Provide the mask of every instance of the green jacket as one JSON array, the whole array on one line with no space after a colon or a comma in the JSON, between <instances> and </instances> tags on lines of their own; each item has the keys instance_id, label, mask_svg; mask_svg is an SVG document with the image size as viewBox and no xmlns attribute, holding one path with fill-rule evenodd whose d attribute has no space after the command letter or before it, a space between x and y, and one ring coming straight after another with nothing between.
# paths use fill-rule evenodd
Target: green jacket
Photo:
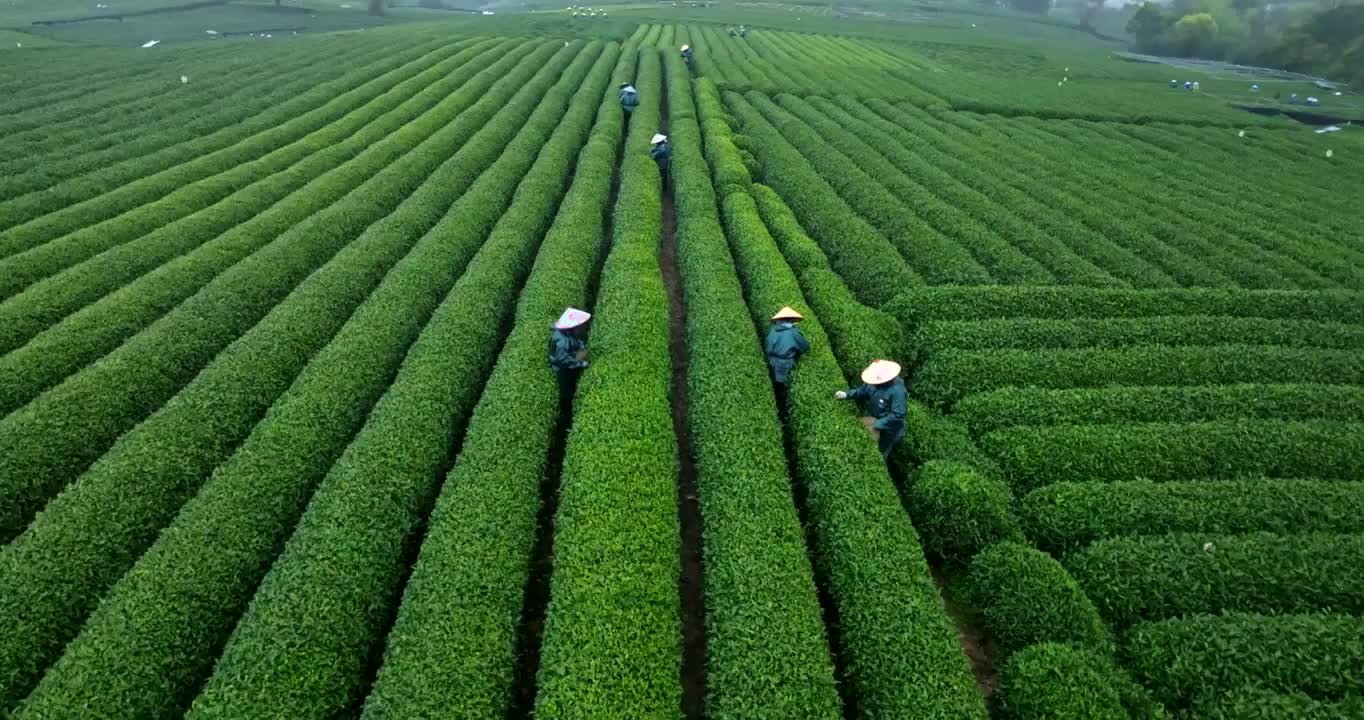
<instances>
[{"instance_id":1,"label":"green jacket","mask_svg":"<svg viewBox=\"0 0 1364 720\"><path fill-rule=\"evenodd\" d=\"M896 431L905 427L907 414L907 394L903 379L898 377L891 382L881 385L871 385L865 384L847 393L848 398L858 400L869 416L876 418L874 429L882 431Z\"/></svg>"},{"instance_id":2,"label":"green jacket","mask_svg":"<svg viewBox=\"0 0 1364 720\"><path fill-rule=\"evenodd\" d=\"M624 88L619 91L619 96L621 104L623 108L631 110L639 105L639 98L637 92L631 88Z\"/></svg>"},{"instance_id":3,"label":"green jacket","mask_svg":"<svg viewBox=\"0 0 1364 720\"><path fill-rule=\"evenodd\" d=\"M569 334L554 328L549 342L548 355L548 361L551 368L555 370L578 369L587 367L587 362L578 358L578 354L586 350L586 345L584 341L575 335Z\"/></svg>"},{"instance_id":4,"label":"green jacket","mask_svg":"<svg viewBox=\"0 0 1364 720\"><path fill-rule=\"evenodd\" d=\"M809 351L810 345L801 332L793 323L780 322L773 324L766 338L764 346L768 364L772 367L776 381L786 383L789 372L799 357Z\"/></svg>"}]
</instances>

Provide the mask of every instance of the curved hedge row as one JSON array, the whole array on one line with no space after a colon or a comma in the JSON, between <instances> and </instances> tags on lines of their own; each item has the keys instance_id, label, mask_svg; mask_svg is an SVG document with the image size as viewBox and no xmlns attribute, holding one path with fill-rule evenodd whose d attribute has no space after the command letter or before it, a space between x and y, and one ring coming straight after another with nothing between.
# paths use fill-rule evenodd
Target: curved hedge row
<instances>
[{"instance_id":1,"label":"curved hedge row","mask_svg":"<svg viewBox=\"0 0 1364 720\"><path fill-rule=\"evenodd\" d=\"M427 200L466 189L501 149L493 143L466 143L534 75L537 66L555 49L544 43L530 55L517 53L500 72L506 73L469 111L452 118L454 108L440 107L389 138L400 146L435 130L401 160L374 174L341 202L293 227L263 252L234 267L98 363L73 376L0 423L0 540L16 536L40 506L108 448L117 438L190 381L219 350L273 308L294 285L363 232L372 243L378 234L427 230L446 209ZM441 167L451 174L444 188L434 188L424 181ZM509 138L517 128L514 124L490 129L488 135ZM356 294L351 309L364 298L364 286L345 289ZM523 92L519 104L531 102ZM402 205L405 211L386 218Z\"/></svg>"},{"instance_id":2,"label":"curved hedge row","mask_svg":"<svg viewBox=\"0 0 1364 720\"><path fill-rule=\"evenodd\" d=\"M673 183L675 188L677 257L686 306L687 384L687 421L697 468L705 557L707 713L711 717L841 718L839 697L804 535L793 500L782 431L760 338L754 331L720 218L686 67L678 56L665 54L668 82ZM710 96L711 108L718 107L718 97Z\"/></svg>"},{"instance_id":3,"label":"curved hedge row","mask_svg":"<svg viewBox=\"0 0 1364 720\"><path fill-rule=\"evenodd\" d=\"M1120 648L1125 667L1172 709L1181 708L1199 696L1254 684L1266 690L1285 693L1302 692L1314 697L1331 698L1364 695L1364 618L1334 614L1276 615L1229 614L1221 616L1202 615L1136 625L1124 634Z\"/></svg>"},{"instance_id":4,"label":"curved hedge row","mask_svg":"<svg viewBox=\"0 0 1364 720\"><path fill-rule=\"evenodd\" d=\"M554 377L544 369L546 324L567 306L590 308L589 284L605 246L601 235L624 124L614 88L622 81L633 79L637 49L628 44L623 54L612 48L605 57L617 56L613 78L599 104L591 134L574 167L573 181L543 242L516 308L516 321L471 418L457 462L444 483L386 645L384 660L364 708L364 717L504 716L510 703L525 586L530 575L542 483L547 479L548 457L556 427L570 423L571 417L560 417ZM590 79L583 96L584 108L602 94ZM446 680L433 685L432 676Z\"/></svg>"},{"instance_id":5,"label":"curved hedge row","mask_svg":"<svg viewBox=\"0 0 1364 720\"><path fill-rule=\"evenodd\" d=\"M926 322L952 320L978 320L1000 318L1044 318L1057 319L1139 317L1193 315L1287 319L1364 324L1364 292L1345 291L1188 289L1176 290L1109 289L1070 287L999 287L987 288L951 287L907 288L884 309L896 316L911 332Z\"/></svg>"},{"instance_id":6,"label":"curved hedge row","mask_svg":"<svg viewBox=\"0 0 1364 720\"><path fill-rule=\"evenodd\" d=\"M981 447L1002 465L1016 492L1024 492L1056 482L1117 481L1138 479L1171 480L1248 476L1353 478L1364 465L1364 424L1350 423L1242 420L1191 424L1165 423L1101 426L1016 427L991 433L983 437Z\"/></svg>"},{"instance_id":7,"label":"curved hedge row","mask_svg":"<svg viewBox=\"0 0 1364 720\"><path fill-rule=\"evenodd\" d=\"M922 465L910 480L906 493L910 513L927 553L952 563L964 564L986 546L1019 535L1012 509L1013 499L1007 485L982 473L979 469L966 463L941 460L930 460Z\"/></svg>"},{"instance_id":8,"label":"curved hedge row","mask_svg":"<svg viewBox=\"0 0 1364 720\"><path fill-rule=\"evenodd\" d=\"M490 51L497 43L479 43L398 85L391 91L341 119L284 148L203 181L197 185L245 186L214 204L99 253L106 240L92 241L91 233L76 232L0 263L15 272L11 288L23 288L0 304L0 353L17 348L62 318L152 270L256 218L310 182L336 168L438 104L502 53ZM145 206L134 213L155 213L154 206Z\"/></svg>"},{"instance_id":9,"label":"curved hedge row","mask_svg":"<svg viewBox=\"0 0 1364 720\"><path fill-rule=\"evenodd\" d=\"M76 717L75 707L93 718L124 714L156 714L185 707L211 668L217 653L305 506L313 490L362 424L432 313L466 267L494 272L483 252L474 258L486 236L491 249L508 235L533 239L536 233L519 231L548 223L573 154L585 135L593 105L583 102L575 117L560 119L569 96L582 81L597 54L595 49L581 52L565 70L560 84L541 97L554 75L527 83L529 103L540 103L519 136L508 145L503 137L487 136L487 144L507 150L451 208L446 218L419 241L329 344L317 354L227 463L221 466L101 606L23 707L28 711ZM175 505L153 496L148 480L170 481L144 472L136 483L92 475L82 479L81 492L97 493L87 483L101 481L120 497L99 503L123 525L108 529L74 519L83 535L131 540L130 527L161 527ZM71 573L110 581L144 546L130 544L118 558L87 552L86 567ZM511 290L484 300L494 314ZM608 76L604 67L594 79L599 97ZM518 203L499 221L519 181ZM142 508L130 504L128 496L147 492ZM507 120L526 108L515 101L509 104ZM90 585L86 603L104 588ZM562 135L545 143L557 124ZM140 618L132 627L123 621L130 616ZM521 256L511 252L505 262L516 262ZM579 49L564 49L562 61ZM161 488L167 497L183 497ZM187 477L179 485L194 487Z\"/></svg>"},{"instance_id":10,"label":"curved hedge row","mask_svg":"<svg viewBox=\"0 0 1364 720\"><path fill-rule=\"evenodd\" d=\"M1149 693L1115 665L1110 658L1093 650L1057 643L1040 643L1015 654L1001 668L997 693L999 714L1010 720L1166 720L1170 715Z\"/></svg>"},{"instance_id":11,"label":"curved hedge row","mask_svg":"<svg viewBox=\"0 0 1364 720\"><path fill-rule=\"evenodd\" d=\"M591 367L584 373L576 396L574 422L565 453L554 541L554 569L543 637L535 717L549 719L641 716L674 717L681 709L681 623L678 590L680 575L676 487L678 464L669 399L671 373L668 303L658 264L662 231L660 177L647 152L650 136L659 130L661 78L658 50L644 49L640 54L637 87L649 89L629 122L615 213L613 242L604 267L593 326Z\"/></svg>"},{"instance_id":12,"label":"curved hedge row","mask_svg":"<svg viewBox=\"0 0 1364 720\"><path fill-rule=\"evenodd\" d=\"M1264 531L1288 534L1314 531L1364 534L1364 483L1353 480L1258 479L1175 482L1134 481L1110 483L1082 482L1056 483L1033 491L1023 498L1018 509L1019 520L1028 538L1043 548L1056 552L1072 551L1102 538L1177 532L1197 532L1222 534Z\"/></svg>"},{"instance_id":13,"label":"curved hedge row","mask_svg":"<svg viewBox=\"0 0 1364 720\"><path fill-rule=\"evenodd\" d=\"M1112 639L1099 613L1080 585L1062 565L1050 556L1031 547L1013 542L1001 542L984 549L971 561L964 583L965 599L981 615L984 626L997 641L1003 654L1008 655L1038 642L1054 642L1085 646L1100 652L1111 651Z\"/></svg>"},{"instance_id":14,"label":"curved hedge row","mask_svg":"<svg viewBox=\"0 0 1364 720\"><path fill-rule=\"evenodd\" d=\"M1033 351L1012 349L978 350L944 350L934 355L915 373L914 396L944 407L970 395L1009 386L1061 389L1118 385L1200 385L1246 383L1321 383L1364 385L1364 351L1251 345L1181 346L1153 345Z\"/></svg>"},{"instance_id":15,"label":"curved hedge row","mask_svg":"<svg viewBox=\"0 0 1364 720\"><path fill-rule=\"evenodd\" d=\"M1364 716L1364 695L1355 695L1337 700L1326 700L1316 699L1302 692L1277 692L1249 685L1235 690L1211 693L1195 702L1190 710L1190 715L1207 720L1356 720Z\"/></svg>"},{"instance_id":16,"label":"curved hedge row","mask_svg":"<svg viewBox=\"0 0 1364 720\"><path fill-rule=\"evenodd\" d=\"M1067 554L1063 561L1108 621L1122 628L1135 622L1190 614L1235 611L1269 613L1312 612L1322 610L1354 614L1364 613L1364 574L1357 571L1364 563L1364 534L1313 533L1281 535L1262 533L1239 535L1209 535L1201 534L1125 537L1100 540L1087 547Z\"/></svg>"},{"instance_id":17,"label":"curved hedge row","mask_svg":"<svg viewBox=\"0 0 1364 720\"><path fill-rule=\"evenodd\" d=\"M366 688L367 669L377 654L396 606L406 566L405 553L415 542L454 452L451 439L458 436L494 362L515 297L562 191L565 170L587 129L586 112L562 126L570 139L566 144L544 141L562 117L563 107L601 53L599 45L571 64L581 46L567 45L537 64L537 74L505 108L507 116L531 118L516 139L492 138L505 153L483 177L497 187L494 195L469 204L472 209L487 206L496 217L517 188L516 202L502 219L485 218L472 229L471 218L449 213L428 234L435 242L458 242L461 234L492 232L406 354L402 366L361 429L319 485L282 552L266 574L186 717L331 716L355 707ZM601 64L595 78L600 93L609 64ZM486 129L518 125L493 120Z\"/></svg>"},{"instance_id":18,"label":"curved hedge row","mask_svg":"<svg viewBox=\"0 0 1364 720\"><path fill-rule=\"evenodd\" d=\"M903 509L885 465L848 407L831 400L832 391L845 385L845 379L835 359L817 313L809 313L794 273L789 269L749 194L731 191L722 197L727 235L757 333L765 331L773 308L789 303L808 315L801 326L813 349L795 366L787 395L788 431L794 450L796 479L803 491L816 566L833 601L831 622L837 622L849 696L858 716L982 719L987 715L953 625L934 586L915 531ZM698 89L698 101L710 145L720 107Z\"/></svg>"},{"instance_id":19,"label":"curved hedge row","mask_svg":"<svg viewBox=\"0 0 1364 720\"><path fill-rule=\"evenodd\" d=\"M1271 420L1326 420L1346 422L1364 422L1364 387L1356 385L1279 384L1239 384L1235 385L1110 387L1055 390L1008 387L969 396L956 404L954 414L969 425L973 433L981 435L1010 426L1044 426L1068 424L1096 425L1150 422L1200 422L1241 418Z\"/></svg>"},{"instance_id":20,"label":"curved hedge row","mask_svg":"<svg viewBox=\"0 0 1364 720\"><path fill-rule=\"evenodd\" d=\"M801 223L820 243L832 266L863 302L878 306L894 297L901 289L923 284L923 280L909 265L889 241L858 216L802 155L742 96L735 93L724 93L724 102L742 124L750 141L760 155L763 171L761 180L779 192Z\"/></svg>"}]
</instances>

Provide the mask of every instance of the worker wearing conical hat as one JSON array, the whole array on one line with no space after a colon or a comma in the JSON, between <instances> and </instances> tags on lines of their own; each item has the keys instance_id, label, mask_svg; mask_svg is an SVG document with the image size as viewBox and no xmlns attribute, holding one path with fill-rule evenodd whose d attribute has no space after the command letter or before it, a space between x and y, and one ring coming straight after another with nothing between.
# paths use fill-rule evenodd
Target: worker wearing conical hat
<instances>
[{"instance_id":1,"label":"worker wearing conical hat","mask_svg":"<svg viewBox=\"0 0 1364 720\"><path fill-rule=\"evenodd\" d=\"M907 396L904 381L899 377L901 366L889 360L876 360L862 372L861 378L864 384L850 391L840 391L835 394L836 400L853 399L860 402L867 416L862 419L877 440L883 458L888 458L895 444L906 434Z\"/></svg>"},{"instance_id":2,"label":"worker wearing conical hat","mask_svg":"<svg viewBox=\"0 0 1364 720\"><path fill-rule=\"evenodd\" d=\"M799 313L786 305L771 318L770 329L764 344L767 360L776 382L783 385L788 382L789 376L798 359L810 349L809 343L795 323L804 319Z\"/></svg>"},{"instance_id":3,"label":"worker wearing conical hat","mask_svg":"<svg viewBox=\"0 0 1364 720\"><path fill-rule=\"evenodd\" d=\"M569 307L553 325L548 348L548 362L558 381L561 402L567 403L571 401L580 372L588 366L586 344L583 338L583 331L591 315L584 311Z\"/></svg>"},{"instance_id":4,"label":"worker wearing conical hat","mask_svg":"<svg viewBox=\"0 0 1364 720\"><path fill-rule=\"evenodd\" d=\"M639 105L639 96L637 90L629 83L622 83L619 87L618 93L621 106L625 114L628 118Z\"/></svg>"},{"instance_id":5,"label":"worker wearing conical hat","mask_svg":"<svg viewBox=\"0 0 1364 720\"><path fill-rule=\"evenodd\" d=\"M693 51L690 45L683 44L680 49L681 56L689 65L693 58Z\"/></svg>"},{"instance_id":6,"label":"worker wearing conical hat","mask_svg":"<svg viewBox=\"0 0 1364 720\"><path fill-rule=\"evenodd\" d=\"M660 133L653 135L651 142L650 156L657 164L664 186L668 184L669 176L671 149L666 136Z\"/></svg>"}]
</instances>

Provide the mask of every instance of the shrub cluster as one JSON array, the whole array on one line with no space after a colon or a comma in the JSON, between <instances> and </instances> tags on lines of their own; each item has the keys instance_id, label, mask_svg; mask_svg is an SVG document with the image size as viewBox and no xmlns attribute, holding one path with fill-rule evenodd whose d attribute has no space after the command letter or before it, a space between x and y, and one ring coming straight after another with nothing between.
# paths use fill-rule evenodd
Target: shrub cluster
<instances>
[{"instance_id":1,"label":"shrub cluster","mask_svg":"<svg viewBox=\"0 0 1364 720\"><path fill-rule=\"evenodd\" d=\"M964 564L987 545L1014 537L1018 532L1012 509L1012 497L1008 488L1002 481L986 476L975 467L965 463L934 459L922 465L914 475L907 490L910 512L928 553L953 563Z\"/></svg>"},{"instance_id":2,"label":"shrub cluster","mask_svg":"<svg viewBox=\"0 0 1364 720\"><path fill-rule=\"evenodd\" d=\"M1093 720L1165 720L1170 715L1153 697L1116 666L1110 658L1094 650L1058 643L1047 642L1033 645L1013 655L1001 668L996 702L1001 716L1013 720L1054 720L1062 718Z\"/></svg>"},{"instance_id":3,"label":"shrub cluster","mask_svg":"<svg viewBox=\"0 0 1364 720\"><path fill-rule=\"evenodd\" d=\"M1356 720L1364 715L1364 696L1356 695L1337 700L1316 699L1302 692L1277 692L1251 685L1233 690L1212 692L1195 702L1189 712L1190 716L1212 720Z\"/></svg>"},{"instance_id":4,"label":"shrub cluster","mask_svg":"<svg viewBox=\"0 0 1364 720\"><path fill-rule=\"evenodd\" d=\"M1171 709L1180 709L1200 696L1254 684L1263 689L1283 693L1303 692L1313 697L1334 698L1364 695L1364 618L1337 614L1261 615L1231 614L1194 616L1135 625L1123 635L1120 652L1125 667Z\"/></svg>"},{"instance_id":5,"label":"shrub cluster","mask_svg":"<svg viewBox=\"0 0 1364 720\"><path fill-rule=\"evenodd\" d=\"M1121 536L1189 532L1221 534L1263 531L1287 534L1310 531L1364 533L1364 483L1348 481L1255 478L1242 480L1207 480L1184 482L1061 482L1034 490L1023 498L1018 509L1019 520L1028 538L1045 549L1060 553L1073 550L1100 539Z\"/></svg>"},{"instance_id":6,"label":"shrub cluster","mask_svg":"<svg viewBox=\"0 0 1364 720\"><path fill-rule=\"evenodd\" d=\"M1055 642L1082 645L1101 651L1109 650L1112 641L1103 620L1080 586L1061 564L1050 556L1031 547L1013 542L1001 542L986 548L971 560L964 588L967 602L981 614L985 628L995 637L1003 653L1010 654L1037 642Z\"/></svg>"},{"instance_id":7,"label":"shrub cluster","mask_svg":"<svg viewBox=\"0 0 1364 720\"><path fill-rule=\"evenodd\" d=\"M1064 556L1064 563L1108 621L1121 628L1139 621L1199 613L1237 611L1269 613L1326 610L1357 614L1364 610L1364 574L1357 571L1364 562L1364 535L1316 533L1292 534L1255 533L1242 535L1182 534L1109 538Z\"/></svg>"}]
</instances>

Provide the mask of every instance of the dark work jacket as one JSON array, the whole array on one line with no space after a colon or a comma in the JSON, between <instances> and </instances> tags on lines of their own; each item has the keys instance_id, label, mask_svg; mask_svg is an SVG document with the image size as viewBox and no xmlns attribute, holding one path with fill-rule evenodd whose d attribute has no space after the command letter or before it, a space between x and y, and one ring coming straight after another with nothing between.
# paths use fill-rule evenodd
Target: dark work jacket
<instances>
[{"instance_id":1,"label":"dark work jacket","mask_svg":"<svg viewBox=\"0 0 1364 720\"><path fill-rule=\"evenodd\" d=\"M690 49L684 51L682 51L681 55L684 60L690 62L693 57L693 51Z\"/></svg>"},{"instance_id":2,"label":"dark work jacket","mask_svg":"<svg viewBox=\"0 0 1364 720\"><path fill-rule=\"evenodd\" d=\"M620 89L619 96L622 107L627 111L631 111L639 105L639 98L636 91L629 89Z\"/></svg>"},{"instance_id":3,"label":"dark work jacket","mask_svg":"<svg viewBox=\"0 0 1364 720\"><path fill-rule=\"evenodd\" d=\"M651 158L653 158L661 171L666 171L669 169L670 147L668 142L665 141L652 147L650 153Z\"/></svg>"},{"instance_id":4,"label":"dark work jacket","mask_svg":"<svg viewBox=\"0 0 1364 720\"><path fill-rule=\"evenodd\" d=\"M903 379L898 377L892 381L881 385L864 384L848 393L848 398L858 400L868 415L876 419L874 426L875 430L897 432L905 427L907 412L907 394Z\"/></svg>"},{"instance_id":5,"label":"dark work jacket","mask_svg":"<svg viewBox=\"0 0 1364 720\"><path fill-rule=\"evenodd\" d=\"M578 359L578 354L586 349L586 343L580 338L557 329L553 329L549 343L548 354L548 361L551 368L555 370L580 369L587 366L586 362Z\"/></svg>"},{"instance_id":6,"label":"dark work jacket","mask_svg":"<svg viewBox=\"0 0 1364 720\"><path fill-rule=\"evenodd\" d=\"M799 329L792 323L781 322L773 324L765 340L765 351L768 363L772 369L777 382L786 383L789 373L798 358L810 350L810 345Z\"/></svg>"}]
</instances>

